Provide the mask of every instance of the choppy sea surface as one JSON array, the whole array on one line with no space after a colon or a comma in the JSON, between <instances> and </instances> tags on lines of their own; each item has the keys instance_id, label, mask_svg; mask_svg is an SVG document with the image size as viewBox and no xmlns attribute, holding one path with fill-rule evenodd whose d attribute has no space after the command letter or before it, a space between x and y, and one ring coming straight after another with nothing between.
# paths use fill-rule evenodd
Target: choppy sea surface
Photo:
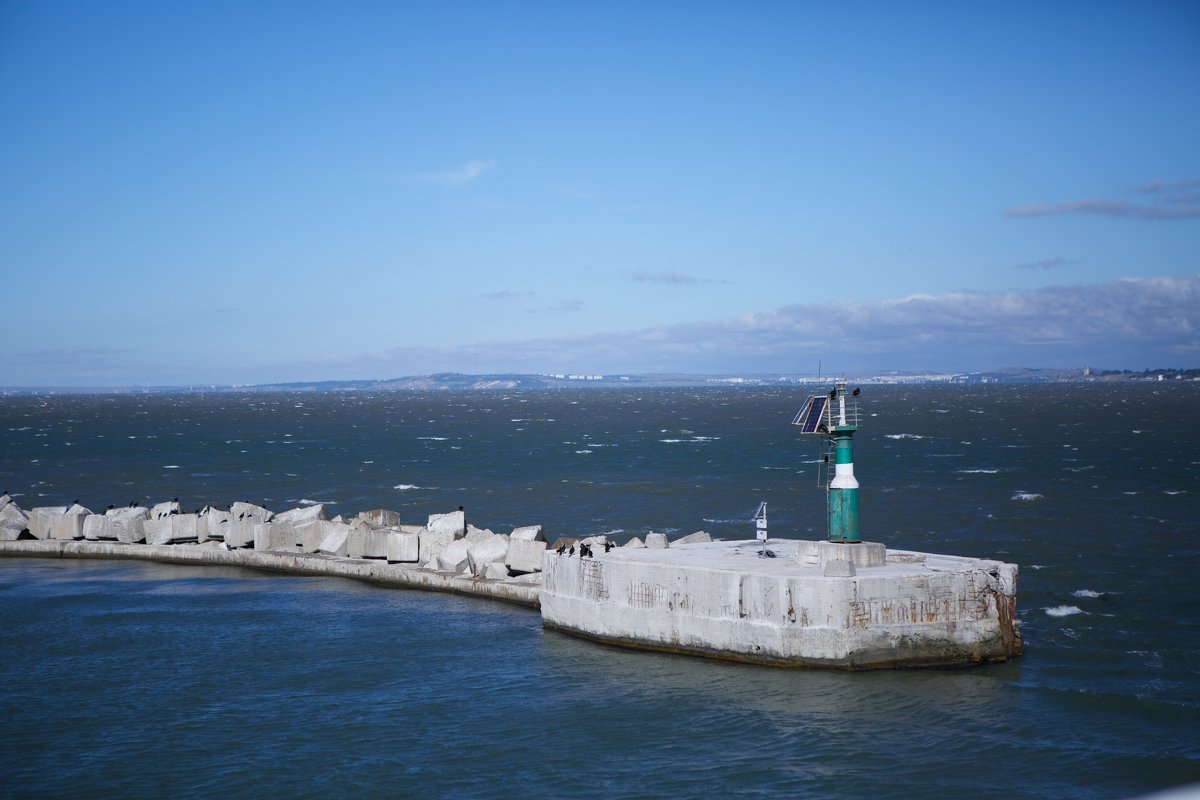
<instances>
[{"instance_id":1,"label":"choppy sea surface","mask_svg":"<svg viewBox=\"0 0 1200 800\"><path fill-rule=\"evenodd\" d=\"M608 648L543 630L537 612L488 601L368 586L336 579L269 576L243 570L116 562L0 558L0 796L354 797L949 797L1124 798L1200 779L1200 384L865 387L855 456L864 538L897 548L1000 558L1021 565L1018 602L1027 654L1011 663L964 670L858 673L788 671ZM24 508L81 502L92 509L178 498L188 507L250 500L277 510L323 501L334 514L390 507L412 522L465 505L471 523L498 531L539 523L553 536L607 533L621 540L653 530L751 539L757 502L767 500L772 537L820 538L824 531L824 493L816 487L818 443L788 425L808 393L801 388L720 388L457 394L256 394L0 397L0 485Z\"/></svg>"}]
</instances>

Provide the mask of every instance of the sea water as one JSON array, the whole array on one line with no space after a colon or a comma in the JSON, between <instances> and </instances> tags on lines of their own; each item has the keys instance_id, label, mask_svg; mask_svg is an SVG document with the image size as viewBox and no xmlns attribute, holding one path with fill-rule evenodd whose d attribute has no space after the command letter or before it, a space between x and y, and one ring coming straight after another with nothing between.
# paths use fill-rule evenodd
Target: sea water
<instances>
[{"instance_id":1,"label":"sea water","mask_svg":"<svg viewBox=\"0 0 1200 800\"><path fill-rule=\"evenodd\" d=\"M1122 384L864 387L855 455L864 537L896 548L998 558L1021 565L1018 600L1027 654L1007 664L947 672L840 673L779 670L620 650L543 631L537 612L489 601L368 586L338 579L267 576L244 570L117 562L0 558L0 794L7 796L480 796L1129 797L1200 778L1200 604L1193 591L1200 543L1200 388L1193 384ZM0 483L23 508L80 502L93 509L178 498L188 508L247 500L278 510L323 501L331 514L390 507L411 523L464 504L471 523L497 531L538 523L554 536L606 533L620 541L652 530L751 539L755 507L766 500L772 537L821 538L825 496L817 486L821 444L788 425L808 392L794 387L457 393L277 393L0 397Z\"/></svg>"}]
</instances>

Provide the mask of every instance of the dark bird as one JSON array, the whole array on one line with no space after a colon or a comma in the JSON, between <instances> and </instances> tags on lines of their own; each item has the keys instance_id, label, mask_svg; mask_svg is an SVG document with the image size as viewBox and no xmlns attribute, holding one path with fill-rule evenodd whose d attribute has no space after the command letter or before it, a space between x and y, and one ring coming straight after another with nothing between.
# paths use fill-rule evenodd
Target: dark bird
<instances>
[{"instance_id":1,"label":"dark bird","mask_svg":"<svg viewBox=\"0 0 1200 800\"><path fill-rule=\"evenodd\" d=\"M559 544L556 550L557 555L561 555L565 552L566 546L565 544Z\"/></svg>"},{"instance_id":2,"label":"dark bird","mask_svg":"<svg viewBox=\"0 0 1200 800\"><path fill-rule=\"evenodd\" d=\"M180 513L178 509L171 509L168 515L176 515Z\"/></svg>"},{"instance_id":3,"label":"dark bird","mask_svg":"<svg viewBox=\"0 0 1200 800\"><path fill-rule=\"evenodd\" d=\"M568 557L573 556L575 553L575 548L573 544L569 549L568 552Z\"/></svg>"},{"instance_id":4,"label":"dark bird","mask_svg":"<svg viewBox=\"0 0 1200 800\"><path fill-rule=\"evenodd\" d=\"M614 546L612 543L606 540L604 544L604 549L607 554Z\"/></svg>"},{"instance_id":5,"label":"dark bird","mask_svg":"<svg viewBox=\"0 0 1200 800\"><path fill-rule=\"evenodd\" d=\"M861 389L856 387L852 392L852 396L856 397L860 396L861 390Z\"/></svg>"},{"instance_id":6,"label":"dark bird","mask_svg":"<svg viewBox=\"0 0 1200 800\"><path fill-rule=\"evenodd\" d=\"M109 504L107 508L110 509L108 510L114 509L115 506L113 504Z\"/></svg>"},{"instance_id":7,"label":"dark bird","mask_svg":"<svg viewBox=\"0 0 1200 800\"><path fill-rule=\"evenodd\" d=\"M180 498L176 497L172 499L172 502L176 502L177 503L179 499Z\"/></svg>"}]
</instances>

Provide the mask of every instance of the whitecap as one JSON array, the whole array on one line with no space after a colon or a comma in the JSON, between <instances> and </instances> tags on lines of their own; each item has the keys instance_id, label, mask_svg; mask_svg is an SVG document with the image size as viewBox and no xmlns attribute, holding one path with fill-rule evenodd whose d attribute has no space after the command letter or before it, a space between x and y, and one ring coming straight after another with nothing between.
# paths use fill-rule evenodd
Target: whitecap
<instances>
[{"instance_id":1,"label":"whitecap","mask_svg":"<svg viewBox=\"0 0 1200 800\"><path fill-rule=\"evenodd\" d=\"M1015 501L1030 502L1044 498L1042 494L1022 491L1018 491L1010 498Z\"/></svg>"},{"instance_id":2,"label":"whitecap","mask_svg":"<svg viewBox=\"0 0 1200 800\"><path fill-rule=\"evenodd\" d=\"M364 461L361 463L366 464L372 464L375 462L372 460L368 461Z\"/></svg>"},{"instance_id":3,"label":"whitecap","mask_svg":"<svg viewBox=\"0 0 1200 800\"><path fill-rule=\"evenodd\" d=\"M902 433L900 434L886 434L885 438L897 440L904 439L922 439L927 438L926 436L907 433Z\"/></svg>"},{"instance_id":4,"label":"whitecap","mask_svg":"<svg viewBox=\"0 0 1200 800\"><path fill-rule=\"evenodd\" d=\"M1164 494L1170 495L1172 496L1184 493L1186 493L1182 490L1164 490Z\"/></svg>"},{"instance_id":5,"label":"whitecap","mask_svg":"<svg viewBox=\"0 0 1200 800\"><path fill-rule=\"evenodd\" d=\"M1057 617L1063 617L1083 613L1083 610L1076 606L1059 605L1061 606L1049 607L1043 609L1047 615Z\"/></svg>"},{"instance_id":6,"label":"whitecap","mask_svg":"<svg viewBox=\"0 0 1200 800\"><path fill-rule=\"evenodd\" d=\"M446 441L447 437L426 436L422 437L416 437L420 440L441 441Z\"/></svg>"},{"instance_id":7,"label":"whitecap","mask_svg":"<svg viewBox=\"0 0 1200 800\"><path fill-rule=\"evenodd\" d=\"M306 505L310 506L315 505L329 505L336 504L337 501L304 499L301 499L298 501L300 505Z\"/></svg>"},{"instance_id":8,"label":"whitecap","mask_svg":"<svg viewBox=\"0 0 1200 800\"><path fill-rule=\"evenodd\" d=\"M398 490L405 491L418 489L423 488L417 485L409 484L400 484L392 487L393 489Z\"/></svg>"},{"instance_id":9,"label":"whitecap","mask_svg":"<svg viewBox=\"0 0 1200 800\"><path fill-rule=\"evenodd\" d=\"M1073 592L1073 596L1077 597L1096 598L1104 597L1104 593L1086 589L1080 589Z\"/></svg>"},{"instance_id":10,"label":"whitecap","mask_svg":"<svg viewBox=\"0 0 1200 800\"><path fill-rule=\"evenodd\" d=\"M685 441L681 439L660 439L659 441L663 443L679 443Z\"/></svg>"},{"instance_id":11,"label":"whitecap","mask_svg":"<svg viewBox=\"0 0 1200 800\"><path fill-rule=\"evenodd\" d=\"M166 469L176 469L180 468L179 465L165 465L161 468Z\"/></svg>"},{"instance_id":12,"label":"whitecap","mask_svg":"<svg viewBox=\"0 0 1200 800\"><path fill-rule=\"evenodd\" d=\"M593 453L593 451L589 449L582 449L573 451L577 454L588 454Z\"/></svg>"},{"instance_id":13,"label":"whitecap","mask_svg":"<svg viewBox=\"0 0 1200 800\"><path fill-rule=\"evenodd\" d=\"M1000 470L996 469L978 468L980 469L965 469L959 470L956 472L963 474L996 474Z\"/></svg>"}]
</instances>

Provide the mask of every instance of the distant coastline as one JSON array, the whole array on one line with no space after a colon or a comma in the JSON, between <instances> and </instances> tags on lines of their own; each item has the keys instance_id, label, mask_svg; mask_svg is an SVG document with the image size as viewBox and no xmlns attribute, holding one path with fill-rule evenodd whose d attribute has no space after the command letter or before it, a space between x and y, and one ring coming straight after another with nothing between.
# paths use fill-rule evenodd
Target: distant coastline
<instances>
[{"instance_id":1,"label":"distant coastline","mask_svg":"<svg viewBox=\"0 0 1200 800\"><path fill-rule=\"evenodd\" d=\"M743 374L650 373L642 374L535 374L503 373L485 374L440 373L384 379L304 381L276 383L231 385L203 384L159 386L61 386L0 387L0 396L63 394L153 394L186 393L401 391L466 391L601 388L728 387L755 387L828 384L834 375L749 373ZM848 375L855 383L881 385L920 384L1004 384L1069 382L1200 381L1200 368L1166 368L1143 371L1085 369L1015 368L976 372L920 372L886 371Z\"/></svg>"}]
</instances>

